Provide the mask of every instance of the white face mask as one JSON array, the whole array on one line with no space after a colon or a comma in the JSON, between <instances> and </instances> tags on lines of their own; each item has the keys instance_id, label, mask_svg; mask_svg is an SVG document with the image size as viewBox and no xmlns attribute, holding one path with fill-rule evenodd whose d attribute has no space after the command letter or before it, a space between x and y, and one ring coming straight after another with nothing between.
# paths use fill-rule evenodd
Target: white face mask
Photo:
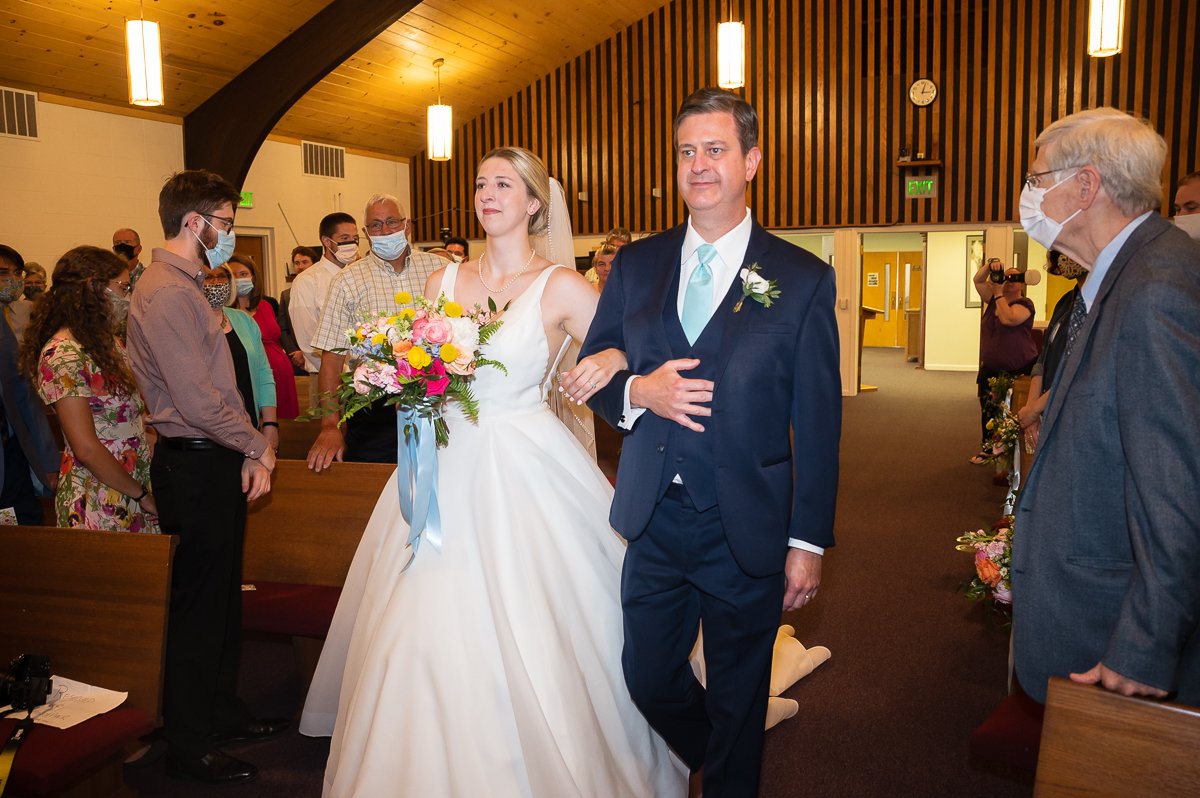
<instances>
[{"instance_id":1,"label":"white face mask","mask_svg":"<svg viewBox=\"0 0 1200 798\"><path fill-rule=\"evenodd\" d=\"M402 229L394 233L380 236L369 236L372 251L380 258L386 261L393 261L399 258L408 247L405 231Z\"/></svg>"},{"instance_id":2,"label":"white face mask","mask_svg":"<svg viewBox=\"0 0 1200 798\"><path fill-rule=\"evenodd\" d=\"M1174 224L1188 234L1194 240L1200 241L1200 213L1180 215L1174 216Z\"/></svg>"},{"instance_id":3,"label":"white face mask","mask_svg":"<svg viewBox=\"0 0 1200 798\"><path fill-rule=\"evenodd\" d=\"M1051 249L1065 225L1082 212L1082 208L1077 210L1065 220L1058 222L1046 216L1042 209L1045 194L1076 176L1077 171L1051 186L1044 188L1033 188L1026 183L1021 193L1019 204L1021 225L1030 237L1047 249Z\"/></svg>"},{"instance_id":4,"label":"white face mask","mask_svg":"<svg viewBox=\"0 0 1200 798\"><path fill-rule=\"evenodd\" d=\"M353 242L347 242L349 243L337 244L334 250L334 256L337 261L343 265L347 265L357 259L358 253L358 244Z\"/></svg>"}]
</instances>

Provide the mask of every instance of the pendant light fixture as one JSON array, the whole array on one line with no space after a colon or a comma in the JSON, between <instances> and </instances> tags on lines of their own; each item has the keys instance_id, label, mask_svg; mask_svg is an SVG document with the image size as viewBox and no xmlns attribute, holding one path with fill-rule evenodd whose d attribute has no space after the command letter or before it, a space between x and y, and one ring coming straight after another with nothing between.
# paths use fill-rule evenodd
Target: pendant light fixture
<instances>
[{"instance_id":1,"label":"pendant light fixture","mask_svg":"<svg viewBox=\"0 0 1200 798\"><path fill-rule=\"evenodd\" d=\"M1123 23L1125 12L1125 0L1090 0L1088 39L1088 55L1094 57L1107 57L1121 52L1123 33Z\"/></svg>"},{"instance_id":2,"label":"pendant light fixture","mask_svg":"<svg viewBox=\"0 0 1200 798\"><path fill-rule=\"evenodd\" d=\"M139 106L160 106L164 104L164 97L159 27L158 23L144 20L144 9L140 6L140 19L126 21L126 42L130 103Z\"/></svg>"},{"instance_id":3,"label":"pendant light fixture","mask_svg":"<svg viewBox=\"0 0 1200 798\"><path fill-rule=\"evenodd\" d=\"M438 104L428 106L427 117L427 147L429 159L435 161L446 161L451 159L452 139L452 106L442 104L440 80L440 70L444 63L444 59L439 58L432 63L437 72Z\"/></svg>"},{"instance_id":4,"label":"pendant light fixture","mask_svg":"<svg viewBox=\"0 0 1200 798\"><path fill-rule=\"evenodd\" d=\"M745 82L745 31L743 23L732 20L732 0L728 0L727 13L727 21L718 25L718 84L721 88L730 89L741 88Z\"/></svg>"}]
</instances>

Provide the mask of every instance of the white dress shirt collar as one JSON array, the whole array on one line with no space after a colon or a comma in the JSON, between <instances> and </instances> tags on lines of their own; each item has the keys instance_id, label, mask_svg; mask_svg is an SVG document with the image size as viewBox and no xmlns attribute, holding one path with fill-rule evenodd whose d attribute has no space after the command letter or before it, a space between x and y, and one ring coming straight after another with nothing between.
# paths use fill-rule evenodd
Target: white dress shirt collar
<instances>
[{"instance_id":1,"label":"white dress shirt collar","mask_svg":"<svg viewBox=\"0 0 1200 798\"><path fill-rule=\"evenodd\" d=\"M715 241L707 242L695 229L689 216L681 252L681 270L677 306L681 317L684 297L691 274L699 264L697 250L702 244L709 243L717 249L717 255L709 265L713 273L713 310L726 294L733 280L742 267L753 226L753 220L748 207L745 216L740 223Z\"/></svg>"}]
</instances>

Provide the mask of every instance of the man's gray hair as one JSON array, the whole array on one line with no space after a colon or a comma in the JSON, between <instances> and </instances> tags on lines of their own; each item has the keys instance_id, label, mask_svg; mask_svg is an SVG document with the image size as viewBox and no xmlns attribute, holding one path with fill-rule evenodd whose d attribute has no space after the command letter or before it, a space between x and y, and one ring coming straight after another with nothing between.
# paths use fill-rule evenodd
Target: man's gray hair
<instances>
[{"instance_id":1,"label":"man's gray hair","mask_svg":"<svg viewBox=\"0 0 1200 798\"><path fill-rule=\"evenodd\" d=\"M374 206L382 203L389 202L394 204L399 211L403 214L404 210L402 203L395 196L388 194L378 193L371 196L367 201L364 208L364 220Z\"/></svg>"},{"instance_id":2,"label":"man's gray hair","mask_svg":"<svg viewBox=\"0 0 1200 798\"><path fill-rule=\"evenodd\" d=\"M1053 161L1047 166L1059 170L1090 165L1099 172L1103 186L1117 208L1127 216L1135 216L1161 206L1163 197L1162 174L1168 150L1165 140L1155 131L1150 122L1110 107L1103 107L1077 112L1054 122L1039 135L1035 143L1037 148L1054 145Z\"/></svg>"}]
</instances>

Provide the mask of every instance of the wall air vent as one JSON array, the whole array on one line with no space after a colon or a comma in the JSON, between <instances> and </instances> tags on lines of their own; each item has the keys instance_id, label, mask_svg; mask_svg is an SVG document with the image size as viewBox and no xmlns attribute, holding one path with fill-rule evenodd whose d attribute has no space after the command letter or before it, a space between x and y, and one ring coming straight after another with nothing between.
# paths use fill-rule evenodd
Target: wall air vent
<instances>
[{"instance_id":1,"label":"wall air vent","mask_svg":"<svg viewBox=\"0 0 1200 798\"><path fill-rule=\"evenodd\" d=\"M34 139L38 139L37 112L37 94L4 87L0 87L0 135Z\"/></svg>"},{"instance_id":2,"label":"wall air vent","mask_svg":"<svg viewBox=\"0 0 1200 798\"><path fill-rule=\"evenodd\" d=\"M341 147L320 144L302 141L303 174L343 179L345 175L345 149Z\"/></svg>"}]
</instances>

